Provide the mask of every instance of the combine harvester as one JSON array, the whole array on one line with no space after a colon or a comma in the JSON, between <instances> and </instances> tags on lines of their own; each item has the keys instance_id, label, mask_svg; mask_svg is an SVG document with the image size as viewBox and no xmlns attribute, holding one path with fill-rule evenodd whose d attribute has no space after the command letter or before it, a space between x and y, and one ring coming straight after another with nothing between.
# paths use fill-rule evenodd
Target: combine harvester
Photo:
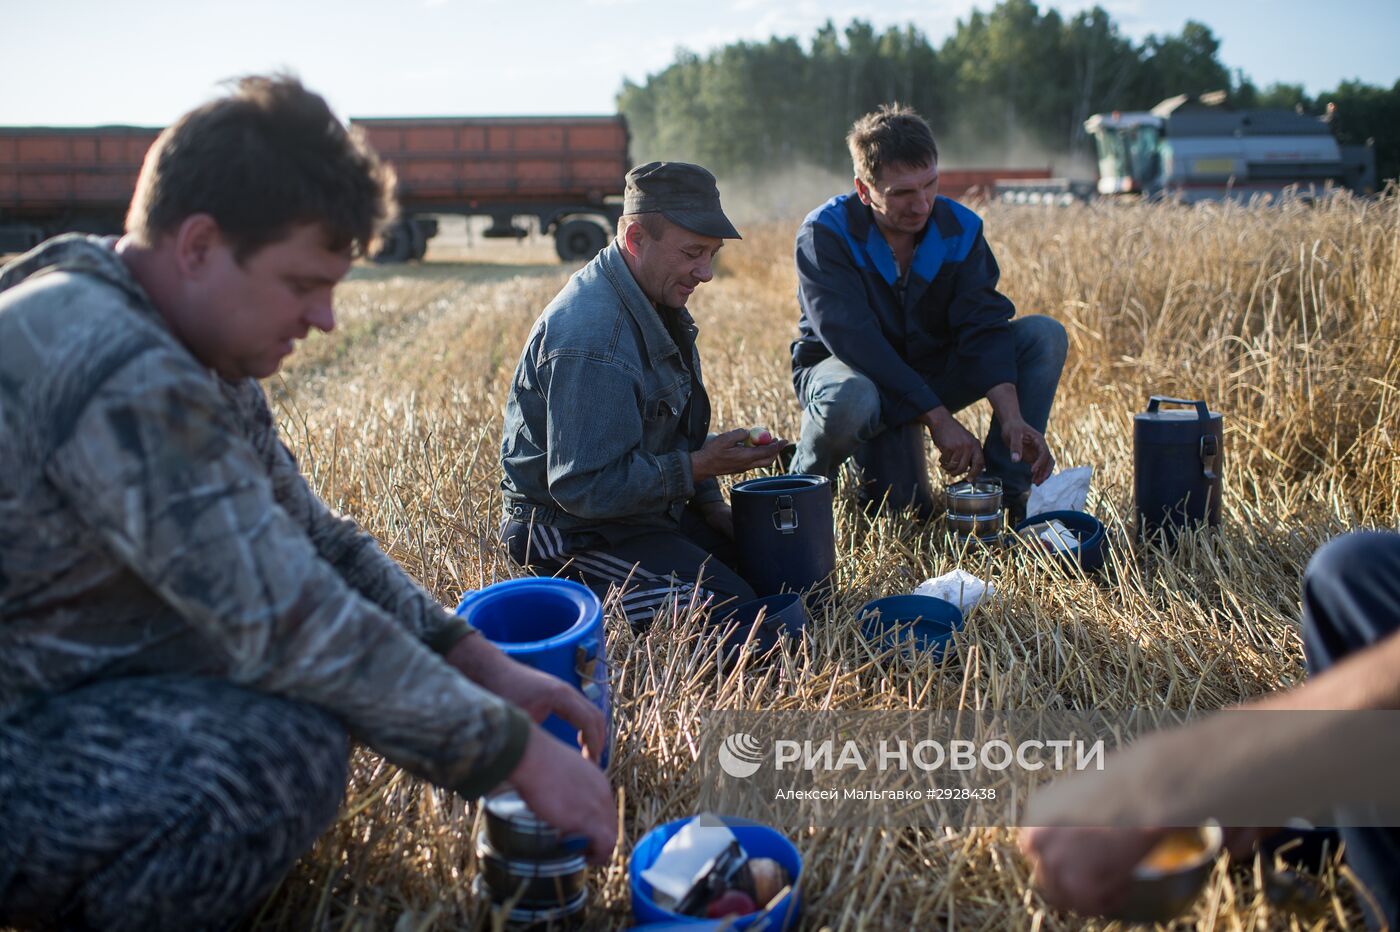
<instances>
[{"instance_id":1,"label":"combine harvester","mask_svg":"<svg viewBox=\"0 0 1400 932\"><path fill-rule=\"evenodd\" d=\"M622 116L580 116L572 117L459 117L350 120L366 132L372 145L396 169L400 218L385 234L377 260L386 261L421 259L438 228L437 215L488 216L492 221L484 236L518 238L529 233L519 220L533 217L539 231L554 236L557 254L564 260L588 259L607 243L620 212L624 176L629 167L627 126ZM0 253L23 251L61 232L119 234L144 155L161 130L151 127L101 126L76 128L0 127Z\"/></svg>"},{"instance_id":2,"label":"combine harvester","mask_svg":"<svg viewBox=\"0 0 1400 932\"><path fill-rule=\"evenodd\" d=\"M1127 196L1190 203L1205 200L1248 201L1259 196L1276 198L1289 194L1311 198L1342 188L1362 195L1376 192L1375 156L1373 146L1340 146L1328 120L1282 109L1230 109L1223 105L1224 94L1212 93L1193 101L1183 94L1164 101L1148 112L1116 112L1091 116L1084 124L1097 147L1099 176L1096 188L1092 182L1058 178L1035 181L998 178L995 188L997 198L1011 203L1066 204L1101 197L1117 198Z\"/></svg>"}]
</instances>

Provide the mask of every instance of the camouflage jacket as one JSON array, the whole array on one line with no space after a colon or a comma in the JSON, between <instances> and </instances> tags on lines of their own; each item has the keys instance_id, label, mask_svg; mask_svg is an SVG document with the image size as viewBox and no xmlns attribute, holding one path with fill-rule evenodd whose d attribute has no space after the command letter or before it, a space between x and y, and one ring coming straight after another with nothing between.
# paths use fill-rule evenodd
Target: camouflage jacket
<instances>
[{"instance_id":1,"label":"camouflage jacket","mask_svg":"<svg viewBox=\"0 0 1400 932\"><path fill-rule=\"evenodd\" d=\"M438 655L471 629L434 600L351 521L334 514L313 494L278 435L262 389L255 380L229 382L211 373L176 339L108 241L72 235L51 241L0 269L0 720L28 702L103 678L164 673L212 676L323 707L339 717L358 739L431 781L471 796L502 780L522 755L530 724L523 712L470 682Z\"/></svg>"}]
</instances>

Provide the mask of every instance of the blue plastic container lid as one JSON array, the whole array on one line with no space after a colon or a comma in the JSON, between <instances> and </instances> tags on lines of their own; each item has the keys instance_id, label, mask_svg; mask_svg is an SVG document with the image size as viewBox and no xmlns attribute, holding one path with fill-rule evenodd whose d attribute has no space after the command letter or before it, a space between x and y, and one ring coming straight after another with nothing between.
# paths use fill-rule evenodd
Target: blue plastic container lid
<instances>
[{"instance_id":1,"label":"blue plastic container lid","mask_svg":"<svg viewBox=\"0 0 1400 932\"><path fill-rule=\"evenodd\" d=\"M504 580L465 595L455 611L457 615L468 619L489 640L507 654L546 652L571 645L592 625L602 623L602 606L596 595L586 587L576 581L547 577ZM546 610L530 611L531 602Z\"/></svg>"}]
</instances>

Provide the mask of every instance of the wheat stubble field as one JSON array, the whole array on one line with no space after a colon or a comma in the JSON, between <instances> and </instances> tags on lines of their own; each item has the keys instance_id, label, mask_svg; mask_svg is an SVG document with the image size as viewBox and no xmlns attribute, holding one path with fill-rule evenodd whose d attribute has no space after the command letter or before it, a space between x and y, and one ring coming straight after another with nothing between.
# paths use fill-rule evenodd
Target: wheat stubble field
<instances>
[{"instance_id":1,"label":"wheat stubble field","mask_svg":"<svg viewBox=\"0 0 1400 932\"><path fill-rule=\"evenodd\" d=\"M642 640L608 617L617 734L612 769L624 839L608 868L595 870L585 928L629 928L626 864L632 843L656 823L692 812L684 775L695 758L691 739L706 709L1127 708L1142 706L1212 709L1298 682L1304 669L1298 632L1298 577L1315 547L1343 529L1400 525L1400 196L1273 208L1102 205L1069 209L986 208L986 231L1003 269L1003 288L1023 313L1050 313L1067 325L1072 349L1049 433L1059 465L1096 467L1089 508L1120 533L1115 586L1103 588L1017 554L961 555L935 526L859 516L845 491L837 499L839 601L775 664L720 675L698 646L699 618L665 618ZM547 245L518 244L432 255L424 265L358 268L338 292L339 331L310 341L269 386L286 436L319 494L356 519L443 602L513 574L495 540L501 411L509 379L531 322L572 271L555 263ZM473 807L359 750L340 821L244 928L261 930L490 928L495 920L471 895ZM1103 927L1044 909L1031 890L1010 829L921 829L857 832L794 831L806 860L804 929L1064 929ZM717 278L692 300L717 429L763 423L791 438L799 425L786 356L796 319L791 221L746 226L746 240L725 247ZM1131 545L1132 417L1153 393L1206 399L1225 415L1225 522L1221 533L1190 538L1172 558ZM904 591L955 566L998 579L1004 597L973 612L948 664L870 659L852 615L867 598ZM1241 929L1358 927L1353 886L1341 867L1322 877L1323 898L1307 919L1268 905L1253 866L1222 862L1181 928Z\"/></svg>"}]
</instances>

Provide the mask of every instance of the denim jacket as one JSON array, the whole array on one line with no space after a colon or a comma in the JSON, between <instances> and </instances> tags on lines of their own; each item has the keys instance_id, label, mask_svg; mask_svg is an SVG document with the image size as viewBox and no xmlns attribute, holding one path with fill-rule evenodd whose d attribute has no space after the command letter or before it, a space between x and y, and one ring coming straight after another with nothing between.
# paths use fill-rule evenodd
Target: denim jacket
<instances>
[{"instance_id":1,"label":"denim jacket","mask_svg":"<svg viewBox=\"0 0 1400 932\"><path fill-rule=\"evenodd\" d=\"M675 527L687 502L704 503L724 500L715 479L693 483L690 454L704 443L711 410L702 381L693 320L684 308L677 312L692 341L689 373L658 312L637 285L615 241L572 277L534 324L514 375L506 406L501 458L504 475L502 486L507 518L573 530L612 524Z\"/></svg>"}]
</instances>

